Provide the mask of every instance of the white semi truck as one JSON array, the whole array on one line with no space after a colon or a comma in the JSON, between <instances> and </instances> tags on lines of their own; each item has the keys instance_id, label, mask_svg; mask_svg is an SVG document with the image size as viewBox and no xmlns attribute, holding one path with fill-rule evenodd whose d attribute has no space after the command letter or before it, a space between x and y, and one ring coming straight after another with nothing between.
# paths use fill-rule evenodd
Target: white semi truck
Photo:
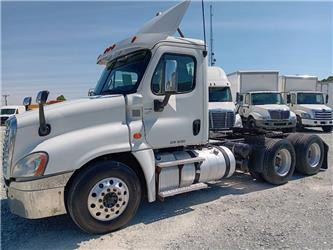
<instances>
[{"instance_id":1,"label":"white semi truck","mask_svg":"<svg viewBox=\"0 0 333 250\"><path fill-rule=\"evenodd\" d=\"M286 75L280 77L280 91L284 92L286 96L287 101L290 108L297 116L297 126L300 130L304 127L321 127L323 131L327 132L331 132L333 128L333 117L332 108L325 105L328 101L328 95L316 90L318 79L316 76L300 75Z\"/></svg>"},{"instance_id":2,"label":"white semi truck","mask_svg":"<svg viewBox=\"0 0 333 250\"><path fill-rule=\"evenodd\" d=\"M229 80L230 79L232 92L235 98L239 98L238 103L238 112L242 118L244 126L251 128L261 128L269 130L281 130L287 132L291 132L295 131L296 125L296 116L285 103L281 94L278 90L279 78L279 71L238 71L227 75Z\"/></svg>"},{"instance_id":3,"label":"white semi truck","mask_svg":"<svg viewBox=\"0 0 333 250\"><path fill-rule=\"evenodd\" d=\"M233 99L231 92L230 85L231 85L223 69L219 67L213 66L207 69L209 92L209 129L212 134L232 131L232 127L242 127L242 121L240 115L236 113L236 106Z\"/></svg>"},{"instance_id":4,"label":"white semi truck","mask_svg":"<svg viewBox=\"0 0 333 250\"><path fill-rule=\"evenodd\" d=\"M105 67L92 96L77 100L46 106L48 91L41 91L38 95L39 111L30 111L9 119L7 123L2 168L11 212L25 218L35 219L67 213L80 228L89 233L103 233L115 230L125 225L135 214L143 197L150 202L178 194L205 188L208 182L232 176L237 167L249 172L256 178L277 185L287 183L295 169L305 174L315 174L322 168L327 168L327 145L316 135L272 133L266 135L258 131L237 129L229 138L209 140L207 65L207 52L205 44L199 40L173 37L189 4L186 0L152 19L135 35L111 46L98 58L97 62Z\"/></svg>"}]
</instances>

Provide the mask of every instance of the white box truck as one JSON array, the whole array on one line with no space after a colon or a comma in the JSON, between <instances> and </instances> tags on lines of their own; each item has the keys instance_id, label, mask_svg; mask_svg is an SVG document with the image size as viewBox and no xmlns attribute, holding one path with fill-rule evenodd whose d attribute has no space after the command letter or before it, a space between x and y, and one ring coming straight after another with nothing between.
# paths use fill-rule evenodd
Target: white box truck
<instances>
[{"instance_id":1,"label":"white box truck","mask_svg":"<svg viewBox=\"0 0 333 250\"><path fill-rule=\"evenodd\" d=\"M316 90L323 93L328 96L328 102L325 104L328 106L332 109L333 109L333 81L328 81L330 82L317 82L317 85Z\"/></svg>"},{"instance_id":2,"label":"white box truck","mask_svg":"<svg viewBox=\"0 0 333 250\"><path fill-rule=\"evenodd\" d=\"M232 176L237 166L248 171L256 178L274 184L285 184L296 170L308 175L317 173L320 168L327 168L327 155L328 147L317 135L272 133L268 134L238 130L228 138L209 140L208 113L207 52L205 44L200 40L173 37L189 4L186 0L154 18L133 36L107 48L96 62L105 67L92 96L44 107L49 91L41 91L38 95L39 111L30 111L9 119L7 123L2 168L11 213L30 219L47 217L67 213L82 230L91 233L106 233L124 226L135 214L142 199L147 198L149 202L175 195L208 187L207 183ZM312 153L310 158L306 153L309 149ZM313 150L314 144L319 146Z\"/></svg>"},{"instance_id":3,"label":"white box truck","mask_svg":"<svg viewBox=\"0 0 333 250\"><path fill-rule=\"evenodd\" d=\"M332 108L325 105L328 101L328 95L316 90L318 79L316 76L300 75L285 75L280 77L280 90L285 93L289 106L292 111L296 113L297 117L297 126L300 130L304 127L321 127L323 131L327 132L331 132L333 127L333 123Z\"/></svg>"},{"instance_id":4,"label":"white box truck","mask_svg":"<svg viewBox=\"0 0 333 250\"><path fill-rule=\"evenodd\" d=\"M223 69L219 67L213 66L207 68L209 95L209 129L211 133L215 133L228 132L232 131L232 127L242 127L242 121L240 115L236 113L236 106L234 100L232 96L230 87L231 85Z\"/></svg>"},{"instance_id":5,"label":"white box truck","mask_svg":"<svg viewBox=\"0 0 333 250\"><path fill-rule=\"evenodd\" d=\"M251 128L263 128L269 130L281 130L287 132L294 132L296 125L296 116L285 103L281 93L278 91L279 77L279 71L238 71L227 75L229 80L230 79L232 92L234 97L238 98L238 112L242 118L244 126Z\"/></svg>"}]
</instances>

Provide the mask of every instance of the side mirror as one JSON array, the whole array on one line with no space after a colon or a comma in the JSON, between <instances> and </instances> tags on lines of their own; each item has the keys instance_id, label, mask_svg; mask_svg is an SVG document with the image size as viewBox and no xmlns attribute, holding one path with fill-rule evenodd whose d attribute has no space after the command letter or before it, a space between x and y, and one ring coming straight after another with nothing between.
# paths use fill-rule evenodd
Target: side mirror
<instances>
[{"instance_id":1,"label":"side mirror","mask_svg":"<svg viewBox=\"0 0 333 250\"><path fill-rule=\"evenodd\" d=\"M243 102L243 95L239 95L241 94L238 92L236 94L236 102L238 103Z\"/></svg>"},{"instance_id":2,"label":"side mirror","mask_svg":"<svg viewBox=\"0 0 333 250\"><path fill-rule=\"evenodd\" d=\"M326 104L328 103L329 99L329 95L327 93L326 96L325 100Z\"/></svg>"},{"instance_id":3,"label":"side mirror","mask_svg":"<svg viewBox=\"0 0 333 250\"><path fill-rule=\"evenodd\" d=\"M94 96L95 95L94 90L94 88L90 88L88 91L88 96Z\"/></svg>"},{"instance_id":4,"label":"side mirror","mask_svg":"<svg viewBox=\"0 0 333 250\"><path fill-rule=\"evenodd\" d=\"M177 61L175 60L167 60L165 63L165 79L164 93L166 94L171 93L169 94L173 94L177 92Z\"/></svg>"},{"instance_id":5,"label":"side mirror","mask_svg":"<svg viewBox=\"0 0 333 250\"><path fill-rule=\"evenodd\" d=\"M43 90L45 91L40 91L37 96L36 101L38 104L42 104L42 105L46 103L47 99L48 99L49 91Z\"/></svg>"},{"instance_id":6,"label":"side mirror","mask_svg":"<svg viewBox=\"0 0 333 250\"><path fill-rule=\"evenodd\" d=\"M289 94L287 94L287 104L290 104L291 102L291 95Z\"/></svg>"},{"instance_id":7,"label":"side mirror","mask_svg":"<svg viewBox=\"0 0 333 250\"><path fill-rule=\"evenodd\" d=\"M166 60L165 64L164 73L165 71L164 84L164 92L165 96L163 100L163 101L158 100L154 100L154 111L157 112L161 112L165 109L164 108L168 103L171 95L176 93L178 88L177 83L177 61L175 60Z\"/></svg>"},{"instance_id":8,"label":"side mirror","mask_svg":"<svg viewBox=\"0 0 333 250\"><path fill-rule=\"evenodd\" d=\"M47 90L43 91L40 91L37 96L36 101L39 105L39 131L38 129L39 136L47 136L51 131L51 127L48 123L47 125L44 112L44 104L46 103L49 93L49 91L45 91Z\"/></svg>"},{"instance_id":9,"label":"side mirror","mask_svg":"<svg viewBox=\"0 0 333 250\"><path fill-rule=\"evenodd\" d=\"M23 105L24 105L27 112L29 105L31 105L32 98L30 97L25 97L23 100Z\"/></svg>"}]
</instances>

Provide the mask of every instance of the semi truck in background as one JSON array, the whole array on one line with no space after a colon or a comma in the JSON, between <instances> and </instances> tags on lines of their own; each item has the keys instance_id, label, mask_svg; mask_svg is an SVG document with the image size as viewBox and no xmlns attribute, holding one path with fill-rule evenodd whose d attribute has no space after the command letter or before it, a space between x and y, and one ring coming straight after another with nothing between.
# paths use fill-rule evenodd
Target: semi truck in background
<instances>
[{"instance_id":1,"label":"semi truck in background","mask_svg":"<svg viewBox=\"0 0 333 250\"><path fill-rule=\"evenodd\" d=\"M231 83L231 88L233 95L233 97L237 99L238 111L242 119L244 126L250 128L261 128L269 130L281 130L285 132L291 132L295 131L296 123L296 116L285 103L281 93L280 93L278 88L279 80L279 71L238 71L227 75L227 76Z\"/></svg>"},{"instance_id":2,"label":"semi truck in background","mask_svg":"<svg viewBox=\"0 0 333 250\"><path fill-rule=\"evenodd\" d=\"M316 90L325 94L326 95L328 95L328 102L325 104L328 106L332 109L333 109L333 81L325 82L319 82L321 81L317 82Z\"/></svg>"},{"instance_id":3,"label":"semi truck in background","mask_svg":"<svg viewBox=\"0 0 333 250\"><path fill-rule=\"evenodd\" d=\"M296 114L297 118L297 126L300 130L304 127L321 127L324 132L331 132L333 128L333 118L332 109L325 104L328 102L328 94L316 90L317 86L318 79L316 76L300 75L285 75L280 77L279 89L282 93L283 91L286 98L289 106L292 111Z\"/></svg>"},{"instance_id":4,"label":"semi truck in background","mask_svg":"<svg viewBox=\"0 0 333 250\"><path fill-rule=\"evenodd\" d=\"M208 108L209 110L209 127L210 133L231 132L233 127L242 127L242 121L240 115L236 113L236 106L233 99L230 87L230 83L223 69L215 66L212 66L207 69L209 100Z\"/></svg>"},{"instance_id":5,"label":"semi truck in background","mask_svg":"<svg viewBox=\"0 0 333 250\"><path fill-rule=\"evenodd\" d=\"M97 63L105 67L92 96L81 99L46 106L48 91L40 91L37 97L39 108L11 118L7 121L2 167L9 205L11 212L25 218L35 219L67 213L82 230L91 233L104 233L116 230L127 224L137 211L143 197L150 202L175 195L205 188L209 182L232 176L236 168L250 172L255 179L277 185L286 184L296 170L307 175L316 174L321 168L326 169L328 146L316 135L302 134L266 133L262 131L238 128L234 133L222 139L216 138L209 140L208 90L207 75L208 66L206 45L201 40L173 37L189 5L189 1L185 1L155 17L134 35L107 48L97 59Z\"/></svg>"},{"instance_id":6,"label":"semi truck in background","mask_svg":"<svg viewBox=\"0 0 333 250\"><path fill-rule=\"evenodd\" d=\"M10 106L2 106L0 110L1 127L2 126L4 126L6 121L12 116L14 116L18 114L20 114L26 111L24 106L17 105L14 105Z\"/></svg>"}]
</instances>

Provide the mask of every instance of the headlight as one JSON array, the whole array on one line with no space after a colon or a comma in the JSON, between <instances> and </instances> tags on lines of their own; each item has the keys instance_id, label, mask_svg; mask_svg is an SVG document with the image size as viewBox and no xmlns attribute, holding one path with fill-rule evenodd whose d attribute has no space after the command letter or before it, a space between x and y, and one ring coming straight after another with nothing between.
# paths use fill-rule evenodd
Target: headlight
<instances>
[{"instance_id":1,"label":"headlight","mask_svg":"<svg viewBox=\"0 0 333 250\"><path fill-rule=\"evenodd\" d=\"M40 176L43 174L48 161L48 157L47 153L43 152L36 152L38 153L34 153L27 156L22 159L14 166L12 174L13 177L27 177Z\"/></svg>"},{"instance_id":2,"label":"headlight","mask_svg":"<svg viewBox=\"0 0 333 250\"><path fill-rule=\"evenodd\" d=\"M311 119L311 115L307 113L301 113L301 117L305 119Z\"/></svg>"}]
</instances>

